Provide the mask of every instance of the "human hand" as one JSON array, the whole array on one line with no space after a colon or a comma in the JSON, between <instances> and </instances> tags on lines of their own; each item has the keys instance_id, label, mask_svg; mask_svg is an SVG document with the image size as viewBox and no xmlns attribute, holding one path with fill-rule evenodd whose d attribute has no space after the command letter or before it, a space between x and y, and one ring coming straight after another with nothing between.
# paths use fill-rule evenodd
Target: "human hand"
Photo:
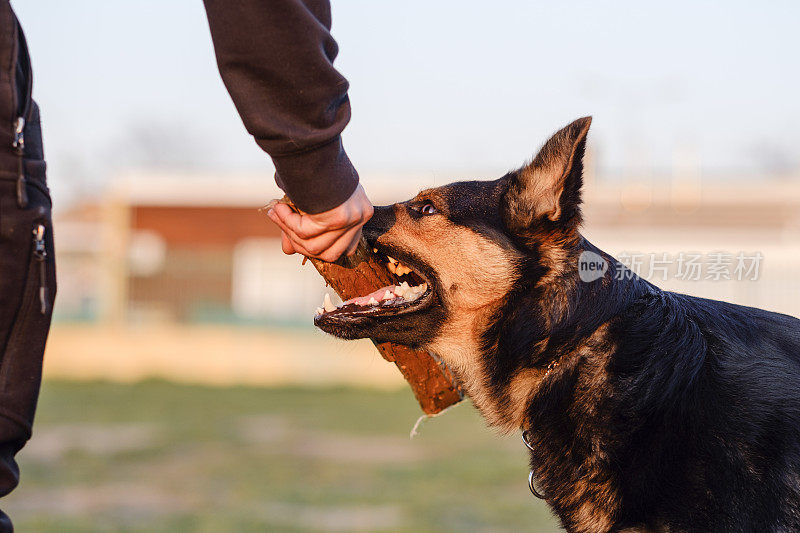
<instances>
[{"instance_id":1,"label":"human hand","mask_svg":"<svg viewBox=\"0 0 800 533\"><path fill-rule=\"evenodd\" d=\"M282 229L282 251L289 255L296 253L330 262L334 261L344 254L351 255L357 247L361 237L361 227L373 216L373 207L360 183L349 199L334 209L316 214L297 213L284 203L278 203L268 210L267 216Z\"/></svg>"}]
</instances>

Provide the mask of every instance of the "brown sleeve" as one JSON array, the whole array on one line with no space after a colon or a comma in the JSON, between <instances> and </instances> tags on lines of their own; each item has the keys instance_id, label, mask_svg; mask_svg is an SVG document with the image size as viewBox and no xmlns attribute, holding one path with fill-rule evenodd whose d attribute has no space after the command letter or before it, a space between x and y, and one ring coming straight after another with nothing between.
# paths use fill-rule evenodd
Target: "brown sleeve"
<instances>
[{"instance_id":1,"label":"brown sleeve","mask_svg":"<svg viewBox=\"0 0 800 533\"><path fill-rule=\"evenodd\" d=\"M358 184L358 175L343 148L340 135L350 118L350 106L347 94L348 82L332 66L339 49L331 34L331 12L328 0L204 0L220 73L247 130L271 157L276 168L276 182L299 208L310 213L318 213L338 206L350 196Z\"/></svg>"}]
</instances>

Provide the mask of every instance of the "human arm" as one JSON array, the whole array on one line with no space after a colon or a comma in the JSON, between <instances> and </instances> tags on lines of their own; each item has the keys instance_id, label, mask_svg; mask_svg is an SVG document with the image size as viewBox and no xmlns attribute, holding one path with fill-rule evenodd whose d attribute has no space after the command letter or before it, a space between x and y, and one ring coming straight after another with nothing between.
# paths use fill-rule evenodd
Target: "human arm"
<instances>
[{"instance_id":1,"label":"human arm","mask_svg":"<svg viewBox=\"0 0 800 533\"><path fill-rule=\"evenodd\" d=\"M272 214L284 233L283 249L288 253L297 252L322 257L311 252L324 242L330 246L321 251L353 249L361 227L371 215L372 207L360 188L358 175L342 146L341 133L351 118L347 80L332 67L339 48L330 33L331 21L330 6L328 0L204 0L220 73L248 131L273 160L278 184L305 215L289 217L280 208ZM340 240L350 238L346 247Z\"/></svg>"}]
</instances>

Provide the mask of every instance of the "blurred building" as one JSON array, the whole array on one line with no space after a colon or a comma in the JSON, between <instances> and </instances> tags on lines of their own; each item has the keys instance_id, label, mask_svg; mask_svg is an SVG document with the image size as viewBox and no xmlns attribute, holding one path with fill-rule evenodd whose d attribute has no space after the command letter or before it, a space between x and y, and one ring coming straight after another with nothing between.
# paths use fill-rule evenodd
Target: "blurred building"
<instances>
[{"instance_id":1,"label":"blurred building","mask_svg":"<svg viewBox=\"0 0 800 533\"><path fill-rule=\"evenodd\" d=\"M285 257L276 242L281 234L260 209L259 203L278 194L268 179L228 178L194 176L132 175L118 179L100 204L76 206L59 217L59 277L62 282L59 297L59 317L63 319L78 318L112 322L241 322L254 321L291 322L299 317L304 306L307 317L312 292L316 303L320 288L296 279L300 259Z\"/></svg>"},{"instance_id":2,"label":"blurred building","mask_svg":"<svg viewBox=\"0 0 800 533\"><path fill-rule=\"evenodd\" d=\"M323 283L310 264L301 267L299 256L287 257L280 250L278 230L260 209L265 201L281 193L265 178L139 175L119 179L101 204L78 205L58 218L57 225L60 278L58 318L118 322L238 323L307 324L324 291ZM684 177L671 180L598 180L588 175L585 198L585 233L593 243L612 254L642 254L641 274L648 276L649 258L667 255L673 259L683 252L764 254L757 280L717 279L682 280L675 277L674 263L666 280L657 277L651 281L665 288L800 315L800 266L800 179L708 181ZM402 180L407 191L397 192L396 180L369 184L371 195L384 203L409 196L425 183Z\"/></svg>"},{"instance_id":3,"label":"blurred building","mask_svg":"<svg viewBox=\"0 0 800 533\"><path fill-rule=\"evenodd\" d=\"M587 189L585 212L585 235L596 245L621 259L639 257L638 273L664 289L787 313L800 316L800 247L800 178L765 180L758 177L701 181L697 178L684 176L669 180L647 181L628 180L617 183L591 183ZM680 276L680 259L699 255L703 264L698 276ZM749 274L741 276L736 271L738 257L757 263ZM653 261L663 262L663 268L654 268ZM717 262L717 271L711 266Z\"/></svg>"}]
</instances>

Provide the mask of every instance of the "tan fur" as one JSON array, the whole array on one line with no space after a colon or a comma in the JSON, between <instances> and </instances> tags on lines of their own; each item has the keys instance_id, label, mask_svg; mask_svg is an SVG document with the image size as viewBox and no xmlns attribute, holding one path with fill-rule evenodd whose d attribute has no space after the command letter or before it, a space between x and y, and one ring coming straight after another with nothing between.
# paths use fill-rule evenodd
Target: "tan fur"
<instances>
[{"instance_id":1,"label":"tan fur","mask_svg":"<svg viewBox=\"0 0 800 533\"><path fill-rule=\"evenodd\" d=\"M532 227L536 218L545 216L554 222L561 217L561 199L569 172L573 166L576 151L579 145L585 141L591 122L590 116L576 121L554 134L545 144L534 159L519 171L518 179L511 185L510 194L506 194L507 208L514 216L510 218L515 222L513 229L524 230Z\"/></svg>"},{"instance_id":2,"label":"tan fur","mask_svg":"<svg viewBox=\"0 0 800 533\"><path fill-rule=\"evenodd\" d=\"M535 390L548 370L534 369L524 369L515 375L506 391L509 407L504 415L508 419L503 421L503 428L512 431L520 428L524 421L525 411L528 399Z\"/></svg>"},{"instance_id":3,"label":"tan fur","mask_svg":"<svg viewBox=\"0 0 800 533\"><path fill-rule=\"evenodd\" d=\"M612 517L607 513L605 509L598 507L591 502L585 502L579 508L576 514L576 524L579 531L592 532L605 532L609 530L614 521Z\"/></svg>"},{"instance_id":4,"label":"tan fur","mask_svg":"<svg viewBox=\"0 0 800 533\"><path fill-rule=\"evenodd\" d=\"M540 247L540 263L548 269L539 281L537 286L543 290L543 296L540 303L542 308L542 315L545 319L548 328L553 320L560 320L567 311L572 290L572 286L567 281L577 270L578 257L576 244L569 242L544 242Z\"/></svg>"},{"instance_id":5,"label":"tan fur","mask_svg":"<svg viewBox=\"0 0 800 533\"><path fill-rule=\"evenodd\" d=\"M602 391L607 390L607 382L608 376L607 367L610 357L617 347L608 340L608 325L606 324L596 330L594 334L583 343L577 352L576 356L581 358L581 371L576 388L576 401L572 408L592 417L596 415L597 398L604 398Z\"/></svg>"},{"instance_id":6,"label":"tan fur","mask_svg":"<svg viewBox=\"0 0 800 533\"><path fill-rule=\"evenodd\" d=\"M545 166L539 167L528 165L520 171L520 180L530 184L525 190L523 199L529 205L535 206L535 214L540 215L545 215L552 220L557 220L560 215L559 199L562 188L559 182L563 173L564 161L554 160L545 162Z\"/></svg>"},{"instance_id":7,"label":"tan fur","mask_svg":"<svg viewBox=\"0 0 800 533\"><path fill-rule=\"evenodd\" d=\"M585 139L592 119L588 119L574 127L571 125L561 130L548 141L533 161L521 171L521 180L527 184L524 194L530 205L535 206L536 215L545 215L552 220L557 220L560 216L560 197L563 190L567 173L572 166L577 144Z\"/></svg>"}]
</instances>

